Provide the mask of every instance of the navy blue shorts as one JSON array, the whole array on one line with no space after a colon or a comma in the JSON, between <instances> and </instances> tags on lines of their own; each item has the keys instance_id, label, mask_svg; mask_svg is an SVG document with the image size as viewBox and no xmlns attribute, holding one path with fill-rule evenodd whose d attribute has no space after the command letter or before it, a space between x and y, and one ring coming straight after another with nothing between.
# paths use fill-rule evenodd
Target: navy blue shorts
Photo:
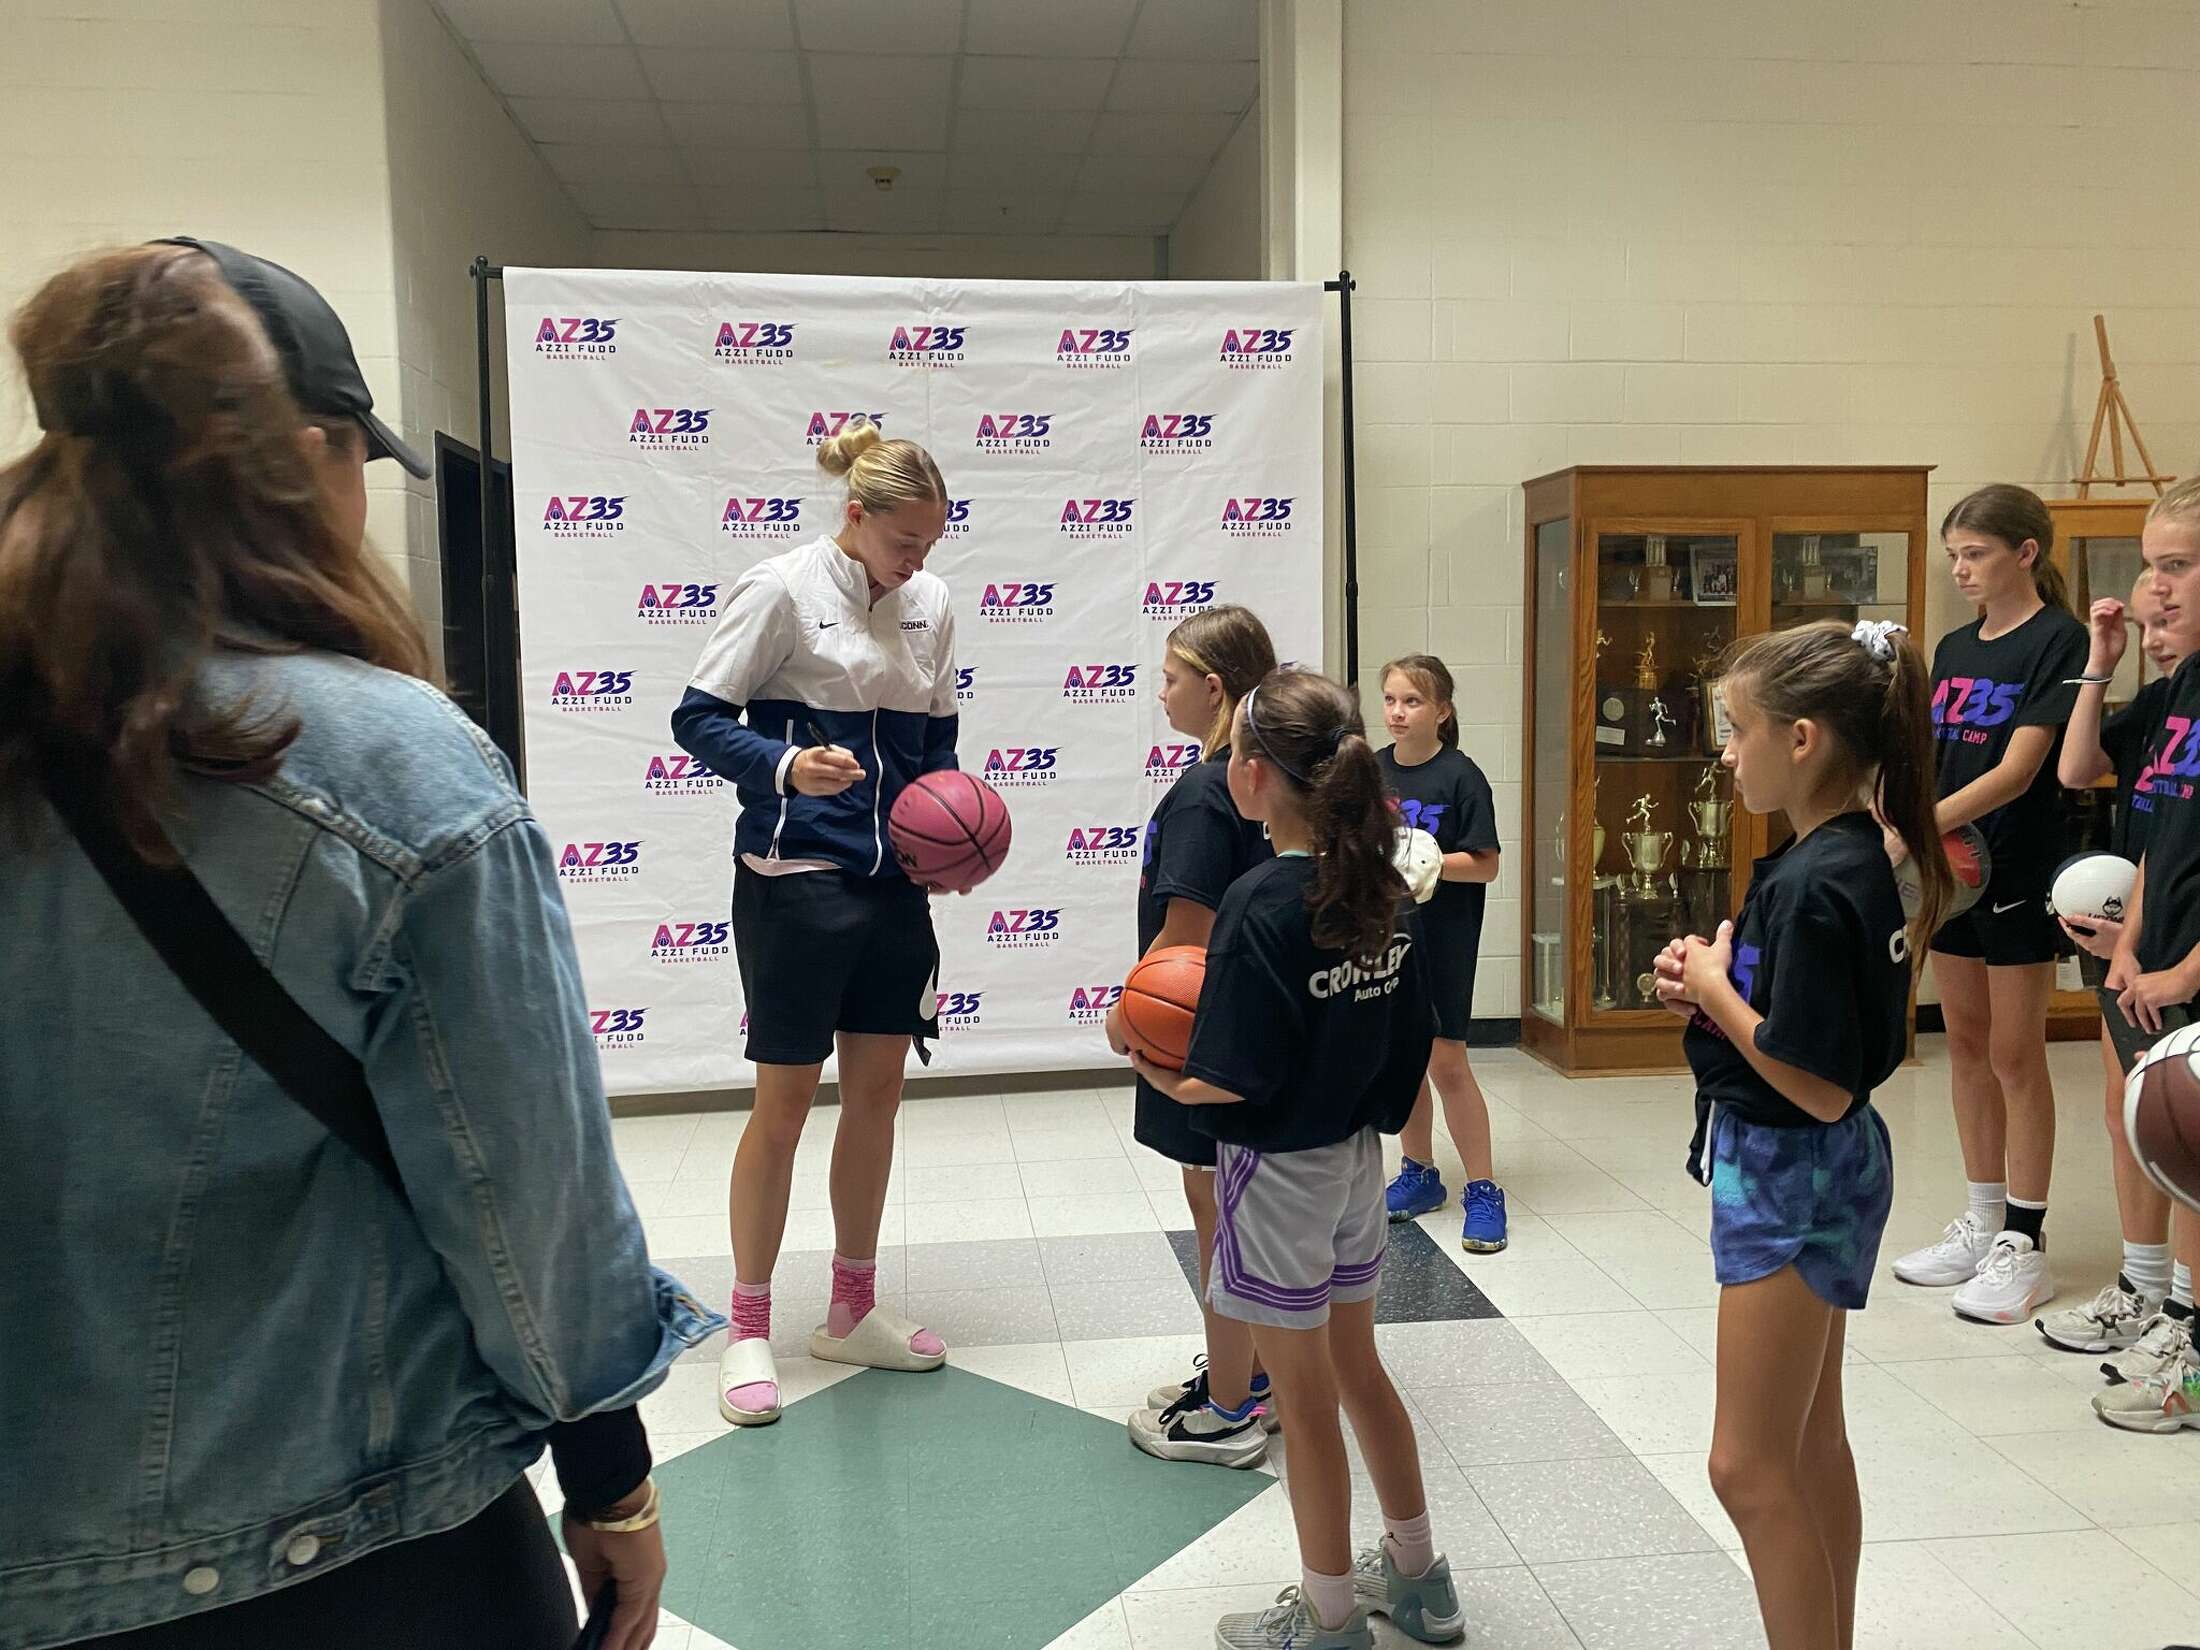
<instances>
[{"instance_id":1,"label":"navy blue shorts","mask_svg":"<svg viewBox=\"0 0 2200 1650\"><path fill-rule=\"evenodd\" d=\"M1836 1309L1861 1310L1866 1303L1892 1198L1892 1158L1888 1130L1869 1103L1838 1124L1806 1127L1771 1127L1746 1120L1730 1108L1718 1108L1712 1132L1712 1250L1717 1280L1722 1286L1756 1281L1792 1263L1812 1291Z\"/></svg>"}]
</instances>

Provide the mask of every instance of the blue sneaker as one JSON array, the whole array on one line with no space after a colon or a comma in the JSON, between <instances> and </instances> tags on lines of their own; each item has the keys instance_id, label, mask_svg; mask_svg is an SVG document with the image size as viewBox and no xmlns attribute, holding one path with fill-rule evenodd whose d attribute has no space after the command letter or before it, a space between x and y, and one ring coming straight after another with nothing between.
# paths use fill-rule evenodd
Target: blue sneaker
<instances>
[{"instance_id":1,"label":"blue sneaker","mask_svg":"<svg viewBox=\"0 0 2200 1650\"><path fill-rule=\"evenodd\" d=\"M1463 1194L1464 1214L1462 1245L1467 1251L1477 1253L1495 1253L1504 1250L1508 1245L1505 1196L1501 1187L1491 1180L1476 1180L1468 1184Z\"/></svg>"},{"instance_id":2,"label":"blue sneaker","mask_svg":"<svg viewBox=\"0 0 2200 1650\"><path fill-rule=\"evenodd\" d=\"M1432 1164L1424 1164L1403 1157L1399 1172L1386 1188L1386 1209L1391 1222L1407 1221L1444 1207L1448 1197L1439 1172Z\"/></svg>"}]
</instances>

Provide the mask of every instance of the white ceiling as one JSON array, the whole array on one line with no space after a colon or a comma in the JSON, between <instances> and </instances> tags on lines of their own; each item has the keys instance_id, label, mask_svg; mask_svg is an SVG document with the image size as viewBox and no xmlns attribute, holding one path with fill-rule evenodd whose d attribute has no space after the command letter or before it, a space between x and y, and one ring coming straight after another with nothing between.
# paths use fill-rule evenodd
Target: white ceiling
<instances>
[{"instance_id":1,"label":"white ceiling","mask_svg":"<svg viewBox=\"0 0 2200 1650\"><path fill-rule=\"evenodd\" d=\"M1257 95L1256 0L433 0L588 222L599 229L1152 234L1168 230ZM900 169L892 190L880 191L866 174L875 165Z\"/></svg>"}]
</instances>

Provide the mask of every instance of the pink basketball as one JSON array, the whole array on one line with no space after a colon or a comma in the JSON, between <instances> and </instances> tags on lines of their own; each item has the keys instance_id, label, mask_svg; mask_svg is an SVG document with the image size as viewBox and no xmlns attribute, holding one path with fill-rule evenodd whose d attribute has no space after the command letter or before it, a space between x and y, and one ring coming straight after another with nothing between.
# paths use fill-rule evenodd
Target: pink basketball
<instances>
[{"instance_id":1,"label":"pink basketball","mask_svg":"<svg viewBox=\"0 0 2200 1650\"><path fill-rule=\"evenodd\" d=\"M889 833L897 860L912 881L961 893L973 889L1000 868L1011 846L1010 814L1001 796L981 779L956 769L923 774L900 792L889 813Z\"/></svg>"}]
</instances>

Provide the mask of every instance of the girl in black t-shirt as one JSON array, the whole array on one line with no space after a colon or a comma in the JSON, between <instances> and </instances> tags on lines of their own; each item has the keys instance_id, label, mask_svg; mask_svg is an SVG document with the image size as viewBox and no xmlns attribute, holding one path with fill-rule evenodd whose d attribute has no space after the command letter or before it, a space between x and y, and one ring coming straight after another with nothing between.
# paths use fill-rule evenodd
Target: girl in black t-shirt
<instances>
[{"instance_id":1,"label":"girl in black t-shirt","mask_svg":"<svg viewBox=\"0 0 2200 1650\"><path fill-rule=\"evenodd\" d=\"M1231 721L1241 698L1276 666L1273 644L1260 618L1242 606L1225 604L1189 617L1168 635L1162 667L1161 708L1173 731L1200 744L1201 758L1179 774L1148 820L1143 843L1137 909L1139 956L1169 945L1206 946L1223 896L1240 874L1270 855L1262 825L1238 815L1226 779ZM1246 1467L1264 1455L1272 1395L1244 1325L1205 1309L1205 1363L1187 1380L1163 1384L1127 1422L1134 1445L1159 1458ZM1198 1244L1202 1279L1211 1260L1216 1220L1215 1141L1193 1127L1184 1109L1143 1081L1137 1084L1134 1139L1178 1164ZM1118 1054L1126 1050L1119 1006L1108 1017L1107 1034Z\"/></svg>"},{"instance_id":2,"label":"girl in black t-shirt","mask_svg":"<svg viewBox=\"0 0 2200 1650\"><path fill-rule=\"evenodd\" d=\"M2069 613L2062 575L2048 559L2055 527L2043 501L2022 487L1995 485L1970 494L1948 513L1942 531L1956 586L1981 617L1943 637L1934 656L1932 705L1941 832L1975 824L1989 849L1990 881L1976 904L1933 936L1934 974L1947 1029L1954 1110L1969 1188L1968 1206L1934 1243L1897 1258L1893 1273L1908 1284L1958 1287L1950 1303L1960 1317L1990 1323L2020 1323L2054 1294L2043 1233L2056 1118L2044 1036L2059 935L2045 905L2049 880L2067 851L2055 757L2087 653L2086 629Z\"/></svg>"},{"instance_id":3,"label":"girl in black t-shirt","mask_svg":"<svg viewBox=\"0 0 2200 1650\"><path fill-rule=\"evenodd\" d=\"M2127 603L2108 596L2094 602L2089 614L2090 652L2060 756L2058 776L2064 786L2084 790L2109 777L2116 783L2115 826L2110 851L2138 865L2151 813L2133 807L2136 781L2163 725L2171 677L2191 647L2183 614L2172 624L2151 571L2141 573ZM2085 1302L2038 1319L2040 1334L2059 1348L2083 1354L2119 1353L2136 1342L2171 1292L2170 1201L2147 1177L2130 1150L2123 1126L2126 1068L2109 1026L2122 1021L2116 993L2099 984L2125 928L2121 920L2072 921L2064 917L2060 925L2090 958L2105 1017L2100 1036L2105 1076L2105 1111L2122 1241L2118 1277ZM2138 626L2142 651L2159 673L2124 708L2104 717L2105 697L2128 644L2127 623Z\"/></svg>"},{"instance_id":4,"label":"girl in black t-shirt","mask_svg":"<svg viewBox=\"0 0 2200 1650\"><path fill-rule=\"evenodd\" d=\"M1659 1000L1691 1021L1683 1045L1699 1088L1694 1170L1708 1147L1712 1250L1720 1291L1712 1483L1745 1542L1771 1650L1851 1642L1862 1517L1841 1396L1846 1313L1864 1306L1893 1192L1889 1136L1869 1098L1904 1059L1913 947L1931 932L1954 880L1933 821L1933 775L1925 665L1897 626L1866 622L1852 630L1831 622L1771 633L1747 643L1724 671L1722 690L1733 729L1722 757L1751 813L1785 813L1796 837L1756 866L1739 914L1714 939L1678 939L1657 962ZM1879 823L1865 807L1867 797L1919 867L1922 909L1906 918Z\"/></svg>"},{"instance_id":5,"label":"girl in black t-shirt","mask_svg":"<svg viewBox=\"0 0 2200 1650\"><path fill-rule=\"evenodd\" d=\"M1505 1195L1495 1180L1488 1107L1469 1064L1466 1049L1487 888L1499 872L1499 840L1491 789L1480 767L1460 750L1452 675L1439 658L1416 653L1389 662L1381 674L1385 724L1393 742L1377 756L1401 826L1427 831L1443 853L1440 881L1420 910L1439 1026L1428 1072L1401 1140L1401 1167L1385 1193L1390 1219L1408 1220L1443 1207L1445 1190L1434 1160L1432 1087L1443 1103L1446 1125L1464 1167L1462 1246L1475 1253L1494 1253L1507 1247Z\"/></svg>"},{"instance_id":6,"label":"girl in black t-shirt","mask_svg":"<svg viewBox=\"0 0 2200 1650\"><path fill-rule=\"evenodd\" d=\"M1465 1623L1447 1561L1434 1548L1412 1421L1377 1353L1373 1312L1387 1236L1380 1136L1403 1123L1427 1063L1434 1019L1420 958L1419 918L1391 861L1393 827L1378 765L1350 693L1312 672L1281 671L1265 678L1237 711L1228 785L1242 815L1268 823L1277 855L1233 883L1217 917L1184 1071L1167 1072L1133 1057L1141 1078L1186 1107L1198 1127L1218 1141L1219 1225L1208 1297L1215 1312L1247 1324L1276 1383L1290 1442L1291 1496L1303 1581L1267 1613L1223 1618L1216 1642L1245 1647L1373 1646L1366 1613L1384 1613L1408 1635L1432 1644L1458 1639ZM1384 1512L1385 1539L1355 1556L1350 1543L1351 1478L1337 1417L1343 1403Z\"/></svg>"}]
</instances>

